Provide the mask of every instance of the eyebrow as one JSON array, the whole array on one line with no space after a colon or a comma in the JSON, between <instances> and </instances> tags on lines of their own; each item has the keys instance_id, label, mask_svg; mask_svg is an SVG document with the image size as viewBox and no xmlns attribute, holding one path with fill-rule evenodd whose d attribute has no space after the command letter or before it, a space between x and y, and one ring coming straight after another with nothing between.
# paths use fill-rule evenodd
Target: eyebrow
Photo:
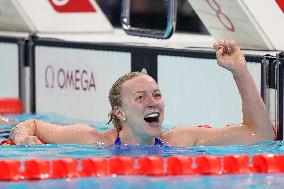
<instances>
[{"instance_id":1,"label":"eyebrow","mask_svg":"<svg viewBox=\"0 0 284 189\"><path fill-rule=\"evenodd\" d=\"M138 91L133 94L135 95L139 93L146 93L146 91Z\"/></svg>"},{"instance_id":2,"label":"eyebrow","mask_svg":"<svg viewBox=\"0 0 284 189\"><path fill-rule=\"evenodd\" d=\"M146 91L138 91L134 93L134 95L140 93L146 93ZM160 92L160 89L155 89L153 92L153 93L158 92Z\"/></svg>"}]
</instances>

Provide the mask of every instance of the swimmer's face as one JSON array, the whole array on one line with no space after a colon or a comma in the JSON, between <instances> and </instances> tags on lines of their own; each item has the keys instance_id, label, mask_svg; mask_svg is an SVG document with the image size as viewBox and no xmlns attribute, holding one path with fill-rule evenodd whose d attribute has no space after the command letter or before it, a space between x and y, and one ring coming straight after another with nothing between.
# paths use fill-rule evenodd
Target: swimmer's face
<instances>
[{"instance_id":1,"label":"swimmer's face","mask_svg":"<svg viewBox=\"0 0 284 189\"><path fill-rule=\"evenodd\" d=\"M160 136L161 132L162 123L164 118L164 101L162 97L161 92L156 82L152 77L145 75L141 75L128 80L123 84L121 89L122 99L122 110L125 114L126 118L126 123L130 129L132 129L136 134L149 136L154 137Z\"/></svg>"}]
</instances>

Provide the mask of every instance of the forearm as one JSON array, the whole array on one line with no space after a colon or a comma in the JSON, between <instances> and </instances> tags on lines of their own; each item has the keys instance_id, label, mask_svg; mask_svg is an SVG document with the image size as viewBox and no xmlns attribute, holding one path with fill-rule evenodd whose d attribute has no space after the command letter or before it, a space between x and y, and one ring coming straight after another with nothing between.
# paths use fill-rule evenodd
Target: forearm
<instances>
[{"instance_id":1,"label":"forearm","mask_svg":"<svg viewBox=\"0 0 284 189\"><path fill-rule=\"evenodd\" d=\"M274 135L270 118L264 103L253 79L246 65L240 69L233 72L233 76L239 90L241 96L242 102L243 124L253 130L256 134L260 135L262 139L268 140L272 140L274 137Z\"/></svg>"},{"instance_id":2,"label":"forearm","mask_svg":"<svg viewBox=\"0 0 284 189\"><path fill-rule=\"evenodd\" d=\"M37 135L39 136L43 136L42 138L45 142L49 143L66 144L90 144L96 139L97 135L97 133L95 129L86 124L74 124L76 125L71 125L58 127L53 129L50 129L50 133L53 133L48 135L45 134L41 131L36 131Z\"/></svg>"},{"instance_id":3,"label":"forearm","mask_svg":"<svg viewBox=\"0 0 284 189\"><path fill-rule=\"evenodd\" d=\"M95 129L85 124L79 124L66 126L62 126L37 120L29 120L19 124L11 130L10 138L15 144L20 145L27 145L42 144L42 142L52 144L56 143L57 144L64 143L64 144L68 143L77 144L91 144L95 143L98 139L98 134Z\"/></svg>"}]
</instances>

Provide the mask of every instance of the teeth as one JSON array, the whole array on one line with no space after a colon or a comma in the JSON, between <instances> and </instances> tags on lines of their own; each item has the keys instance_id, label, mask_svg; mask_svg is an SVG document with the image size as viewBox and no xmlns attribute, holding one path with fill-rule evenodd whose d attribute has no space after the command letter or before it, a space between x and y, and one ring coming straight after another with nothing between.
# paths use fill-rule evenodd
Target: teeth
<instances>
[{"instance_id":1,"label":"teeth","mask_svg":"<svg viewBox=\"0 0 284 189\"><path fill-rule=\"evenodd\" d=\"M160 115L157 113L150 113L152 114L147 114L149 115L145 116L145 118L149 118L158 117Z\"/></svg>"}]
</instances>

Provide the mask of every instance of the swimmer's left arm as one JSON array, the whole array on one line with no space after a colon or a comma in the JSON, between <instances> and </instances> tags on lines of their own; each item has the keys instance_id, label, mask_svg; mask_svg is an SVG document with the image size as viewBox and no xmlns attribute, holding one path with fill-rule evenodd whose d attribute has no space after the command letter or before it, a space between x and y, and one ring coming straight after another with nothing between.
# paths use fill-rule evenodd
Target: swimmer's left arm
<instances>
[{"instance_id":1,"label":"swimmer's left arm","mask_svg":"<svg viewBox=\"0 0 284 189\"><path fill-rule=\"evenodd\" d=\"M241 97L242 103L243 122L240 124L235 124L225 127L222 129L215 129L202 131L198 136L197 144L209 143L211 145L245 144L258 142L270 140L274 140L274 134L271 120L268 113L264 103L253 79L248 69L245 58L239 47L236 44L234 40L227 39L218 41L214 44L214 48L216 51L216 55L218 64L232 73L237 86ZM210 140L207 138L211 138Z\"/></svg>"},{"instance_id":2,"label":"swimmer's left arm","mask_svg":"<svg viewBox=\"0 0 284 189\"><path fill-rule=\"evenodd\" d=\"M173 129L172 134L168 135L171 141L180 141L176 143L183 146L202 145L222 145L245 144L249 144L263 141L272 140L274 139L274 134L272 124L268 112L252 77L247 67L245 58L241 51L234 41L229 39L218 41L214 44L214 48L216 51L216 55L218 64L231 72L238 88L241 97L242 103L243 122L240 124L235 124L221 128L207 128L191 127L189 126Z\"/></svg>"},{"instance_id":3,"label":"swimmer's left arm","mask_svg":"<svg viewBox=\"0 0 284 189\"><path fill-rule=\"evenodd\" d=\"M187 125L174 128L164 134L164 138L168 143L168 145L173 146L185 147L186 146L207 146L212 145L210 146L227 145L244 144L248 144L255 143L261 141L261 138L257 135L248 127L241 125L232 125L222 128L208 128L192 126Z\"/></svg>"}]
</instances>

